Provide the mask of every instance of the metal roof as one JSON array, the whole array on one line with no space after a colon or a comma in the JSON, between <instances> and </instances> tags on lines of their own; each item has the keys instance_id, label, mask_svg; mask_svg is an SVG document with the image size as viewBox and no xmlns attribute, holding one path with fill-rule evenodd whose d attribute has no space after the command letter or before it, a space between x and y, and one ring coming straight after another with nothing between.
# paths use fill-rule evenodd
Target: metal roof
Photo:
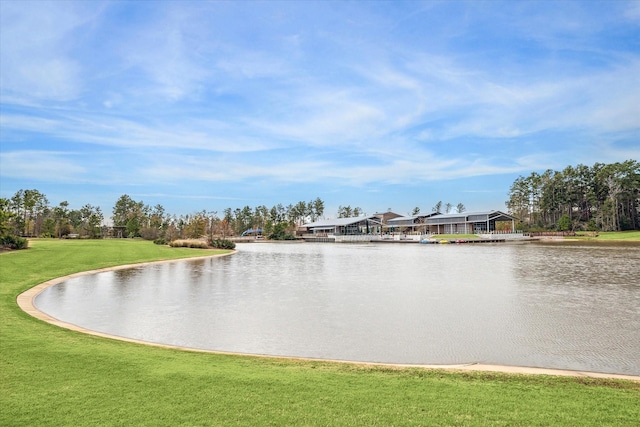
<instances>
[{"instance_id":1,"label":"metal roof","mask_svg":"<svg viewBox=\"0 0 640 427\"><path fill-rule=\"evenodd\" d=\"M425 214L421 214L406 216L399 217L393 218L388 220L387 223L396 222L414 221L415 219L420 218L429 218L440 214L436 212L431 212L433 213Z\"/></svg>"},{"instance_id":2,"label":"metal roof","mask_svg":"<svg viewBox=\"0 0 640 427\"><path fill-rule=\"evenodd\" d=\"M340 218L323 220L310 223L304 224L304 227L311 228L330 228L338 226L345 226L358 223L366 220L370 220L376 217L372 214L371 216L361 217Z\"/></svg>"},{"instance_id":3,"label":"metal roof","mask_svg":"<svg viewBox=\"0 0 640 427\"><path fill-rule=\"evenodd\" d=\"M390 219L387 221L388 223L393 222L397 222L412 221L421 216L419 215L413 215L411 216L403 216Z\"/></svg>"},{"instance_id":4,"label":"metal roof","mask_svg":"<svg viewBox=\"0 0 640 427\"><path fill-rule=\"evenodd\" d=\"M461 222L476 222L490 220L503 220L501 221L517 220L517 218L503 212L492 210L493 211L466 212L451 214L440 214L427 219L427 224L433 224L438 223L444 220L449 220L459 218ZM486 217L486 219L479 219L469 220L468 217Z\"/></svg>"},{"instance_id":5,"label":"metal roof","mask_svg":"<svg viewBox=\"0 0 640 427\"><path fill-rule=\"evenodd\" d=\"M247 234L254 233L262 233L262 228L259 228L255 229L249 229L244 231L241 235L242 236L246 236Z\"/></svg>"},{"instance_id":6,"label":"metal roof","mask_svg":"<svg viewBox=\"0 0 640 427\"><path fill-rule=\"evenodd\" d=\"M468 212L449 214L434 213L413 215L394 218L387 221L388 224L399 223L403 223L408 221L412 221L420 217L425 217L427 220L426 224L435 224L445 220L451 221L451 220L459 218L461 222L477 222L489 220L500 220L504 221L511 220L516 220L517 218L500 211L491 210L493 211ZM345 218L327 219L305 224L302 226L308 229L330 229L335 227L352 225L368 220L372 220L376 222L377 215L369 215L371 216ZM469 220L468 217L479 217L485 217L485 219L479 219Z\"/></svg>"}]
</instances>

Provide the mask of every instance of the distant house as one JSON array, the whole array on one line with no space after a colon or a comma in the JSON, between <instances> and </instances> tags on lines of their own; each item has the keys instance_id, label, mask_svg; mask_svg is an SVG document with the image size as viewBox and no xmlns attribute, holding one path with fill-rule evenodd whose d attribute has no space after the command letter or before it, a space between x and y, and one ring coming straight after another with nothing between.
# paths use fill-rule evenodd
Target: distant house
<instances>
[{"instance_id":1,"label":"distant house","mask_svg":"<svg viewBox=\"0 0 640 427\"><path fill-rule=\"evenodd\" d=\"M486 211L484 212L466 212L454 214L439 214L426 219L426 223L428 232L434 234L470 234L491 233L497 231L496 222L505 222L510 223L510 228L511 232L515 232L515 222L517 218L500 211Z\"/></svg>"}]
</instances>

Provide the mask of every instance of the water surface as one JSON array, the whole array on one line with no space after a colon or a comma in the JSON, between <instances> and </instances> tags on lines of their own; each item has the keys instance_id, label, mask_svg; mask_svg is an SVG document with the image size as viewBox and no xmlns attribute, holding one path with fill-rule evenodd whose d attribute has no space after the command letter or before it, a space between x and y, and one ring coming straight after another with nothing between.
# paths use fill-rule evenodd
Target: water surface
<instances>
[{"instance_id":1,"label":"water surface","mask_svg":"<svg viewBox=\"0 0 640 427\"><path fill-rule=\"evenodd\" d=\"M392 363L431 364L482 363L542 367L640 375L640 245L574 243L461 245L375 244L281 244L259 243L238 245L238 253L225 257L153 265L75 278L49 288L36 298L36 307L54 317L89 329L148 341L196 348L247 353Z\"/></svg>"}]
</instances>

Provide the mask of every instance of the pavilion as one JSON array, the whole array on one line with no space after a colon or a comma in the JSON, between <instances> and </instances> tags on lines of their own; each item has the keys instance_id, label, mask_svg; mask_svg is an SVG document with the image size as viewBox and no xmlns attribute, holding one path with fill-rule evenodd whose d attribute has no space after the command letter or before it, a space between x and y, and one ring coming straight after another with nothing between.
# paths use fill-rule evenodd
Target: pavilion
<instances>
[{"instance_id":1,"label":"pavilion","mask_svg":"<svg viewBox=\"0 0 640 427\"><path fill-rule=\"evenodd\" d=\"M503 212L492 210L493 211L475 212L467 212L452 214L439 214L426 219L427 231L432 234L472 234L491 233L499 231L496 227L497 222L511 222L510 231L511 233L515 232L515 222L517 218Z\"/></svg>"},{"instance_id":2,"label":"pavilion","mask_svg":"<svg viewBox=\"0 0 640 427\"><path fill-rule=\"evenodd\" d=\"M427 225L427 219L441 214L438 212L433 212L428 214L419 214L408 216L402 216L390 219L386 223L385 228L391 232L425 232Z\"/></svg>"},{"instance_id":3,"label":"pavilion","mask_svg":"<svg viewBox=\"0 0 640 427\"><path fill-rule=\"evenodd\" d=\"M317 235L355 235L372 233L376 229L381 226L380 219L374 214L369 216L331 219L318 221L306 224L302 227L306 229L306 233Z\"/></svg>"}]
</instances>

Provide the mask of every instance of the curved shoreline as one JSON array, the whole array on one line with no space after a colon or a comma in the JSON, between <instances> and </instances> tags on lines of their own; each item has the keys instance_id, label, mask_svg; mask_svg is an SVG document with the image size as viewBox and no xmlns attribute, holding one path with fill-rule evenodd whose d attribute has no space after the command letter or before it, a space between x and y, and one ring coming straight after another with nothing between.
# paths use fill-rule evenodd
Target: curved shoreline
<instances>
[{"instance_id":1,"label":"curved shoreline","mask_svg":"<svg viewBox=\"0 0 640 427\"><path fill-rule=\"evenodd\" d=\"M52 286L76 277L149 265L199 259L218 257L230 255L236 251L225 254L213 255L128 264L75 273L46 281L35 286L19 294L16 299L17 305L25 312L31 316L56 326L74 331L104 338L163 348L194 352L216 354L258 357L286 360L307 361L316 361L371 366L406 368L438 369L456 371L475 371L496 372L512 374L548 375L602 379L616 379L640 382L640 376L620 374L612 374L595 372L566 370L560 369L474 363L445 365L431 364L406 364L369 362L301 357L267 355L261 354L230 352L201 349L145 341L91 330L53 317L37 309L34 304L35 298L43 291Z\"/></svg>"}]
</instances>

